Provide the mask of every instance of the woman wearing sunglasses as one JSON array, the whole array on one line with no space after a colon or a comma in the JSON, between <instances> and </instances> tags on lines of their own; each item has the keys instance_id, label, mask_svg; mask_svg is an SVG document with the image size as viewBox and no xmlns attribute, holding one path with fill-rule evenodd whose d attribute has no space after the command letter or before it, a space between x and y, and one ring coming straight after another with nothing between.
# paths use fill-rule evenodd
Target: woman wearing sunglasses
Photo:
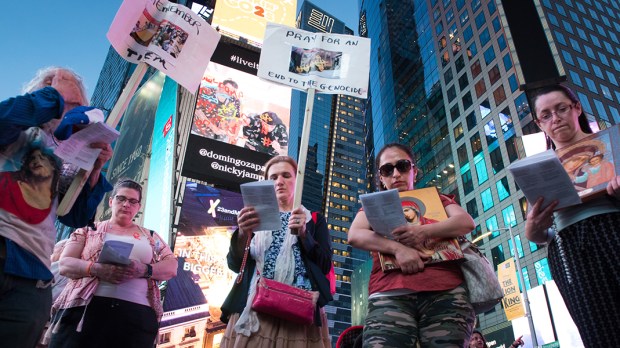
<instances>
[{"instance_id":1,"label":"woman wearing sunglasses","mask_svg":"<svg viewBox=\"0 0 620 348\"><path fill-rule=\"evenodd\" d=\"M372 252L373 262L369 286L368 313L365 322L363 337L364 346L399 347L415 347L418 343L422 347L465 347L473 330L475 314L469 300L462 273L458 264L446 262L425 265L422 250L424 241L430 237L443 238L453 238L467 234L475 228L473 219L450 195L440 195L448 217L445 221L418 225L407 225L396 227L392 233L394 239L385 238L373 231L363 211L358 212L351 226L347 240L352 246ZM415 179L417 172L410 149L400 144L393 143L385 146L376 156L376 165L379 169L380 190L396 189L401 192L415 189ZM387 273L383 272L376 252L393 254L401 268Z\"/></svg>"},{"instance_id":2,"label":"woman wearing sunglasses","mask_svg":"<svg viewBox=\"0 0 620 348\"><path fill-rule=\"evenodd\" d=\"M176 275L177 261L169 247L159 235L134 223L133 220L140 208L142 197L142 186L131 180L120 180L115 186L108 201L112 212L109 220L96 223L96 229L84 228L73 233L66 244L60 260L60 273L71 279L53 305L54 321L47 333L53 333L50 348L65 347L153 347L158 330L159 322L163 313L157 281L169 280ZM131 246L128 265L97 262L105 242L123 242Z\"/></svg>"}]
</instances>

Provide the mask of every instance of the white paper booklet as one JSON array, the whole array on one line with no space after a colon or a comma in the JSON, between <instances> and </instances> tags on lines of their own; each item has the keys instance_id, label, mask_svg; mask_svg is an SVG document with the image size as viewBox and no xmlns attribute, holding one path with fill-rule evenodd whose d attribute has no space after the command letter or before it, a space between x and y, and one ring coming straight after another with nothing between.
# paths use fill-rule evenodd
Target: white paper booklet
<instances>
[{"instance_id":1,"label":"white paper booklet","mask_svg":"<svg viewBox=\"0 0 620 348\"><path fill-rule=\"evenodd\" d=\"M272 180L263 180L240 185L240 189L242 194L244 206L248 207L252 205L258 214L260 221L259 225L254 231L262 231L267 230L269 231L281 229L281 224L279 210L275 192L274 181Z\"/></svg>"},{"instance_id":2,"label":"white paper booklet","mask_svg":"<svg viewBox=\"0 0 620 348\"><path fill-rule=\"evenodd\" d=\"M397 189L390 189L392 190L382 191L360 195L360 199L367 218L374 231L391 239L393 238L391 232L397 227L407 224L402 208L400 196Z\"/></svg>"},{"instance_id":3,"label":"white paper booklet","mask_svg":"<svg viewBox=\"0 0 620 348\"><path fill-rule=\"evenodd\" d=\"M90 144L100 142L109 144L116 140L120 134L117 130L102 122L96 122L72 134L68 139L64 141L55 149L54 153L64 161L71 163L87 171L92 169L101 149L90 148Z\"/></svg>"},{"instance_id":4,"label":"white paper booklet","mask_svg":"<svg viewBox=\"0 0 620 348\"><path fill-rule=\"evenodd\" d=\"M97 261L98 263L115 264L127 265L131 263L129 257L133 248L133 244L121 241L115 240L109 240L104 243L101 252Z\"/></svg>"},{"instance_id":5,"label":"white paper booklet","mask_svg":"<svg viewBox=\"0 0 620 348\"><path fill-rule=\"evenodd\" d=\"M519 187L525 195L529 203L533 204L541 195L544 199L543 208L555 200L560 201L555 210L569 206L580 204L581 200L568 175L559 160L556 154L553 150L548 150L517 161L511 164L508 168Z\"/></svg>"}]
</instances>

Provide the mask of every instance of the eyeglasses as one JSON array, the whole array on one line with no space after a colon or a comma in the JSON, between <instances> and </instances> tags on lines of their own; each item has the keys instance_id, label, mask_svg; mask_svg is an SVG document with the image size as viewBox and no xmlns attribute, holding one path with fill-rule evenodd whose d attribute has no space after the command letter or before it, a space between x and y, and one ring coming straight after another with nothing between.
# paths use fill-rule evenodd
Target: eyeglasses
<instances>
[{"instance_id":1,"label":"eyeglasses","mask_svg":"<svg viewBox=\"0 0 620 348\"><path fill-rule=\"evenodd\" d=\"M118 203L123 204L127 201L130 205L135 206L140 204L140 201L136 199L131 199L126 197L122 195L116 195L115 198Z\"/></svg>"},{"instance_id":2,"label":"eyeglasses","mask_svg":"<svg viewBox=\"0 0 620 348\"><path fill-rule=\"evenodd\" d=\"M400 173L408 173L415 165L409 160L403 159L405 160L400 160L396 162L396 164L387 163L380 167L379 170L380 175L386 177L390 176L393 174L395 167L399 172Z\"/></svg>"},{"instance_id":3,"label":"eyeglasses","mask_svg":"<svg viewBox=\"0 0 620 348\"><path fill-rule=\"evenodd\" d=\"M542 113L543 114L538 115L538 120L542 123L546 123L550 122L553 118L554 114L561 118L563 118L567 116L572 108L576 105L573 104L568 104L570 105L561 105L554 111Z\"/></svg>"}]
</instances>

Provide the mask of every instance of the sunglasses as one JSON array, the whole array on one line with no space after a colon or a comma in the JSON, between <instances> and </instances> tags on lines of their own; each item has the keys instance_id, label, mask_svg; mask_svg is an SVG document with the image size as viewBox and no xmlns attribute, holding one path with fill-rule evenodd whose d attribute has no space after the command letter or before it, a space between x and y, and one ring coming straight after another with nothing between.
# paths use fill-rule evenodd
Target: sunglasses
<instances>
[{"instance_id":1,"label":"sunglasses","mask_svg":"<svg viewBox=\"0 0 620 348\"><path fill-rule=\"evenodd\" d=\"M383 165L379 168L379 172L381 176L387 177L393 174L395 168L401 173L408 173L414 165L410 160L403 159L405 160L398 160L395 164L387 163Z\"/></svg>"}]
</instances>

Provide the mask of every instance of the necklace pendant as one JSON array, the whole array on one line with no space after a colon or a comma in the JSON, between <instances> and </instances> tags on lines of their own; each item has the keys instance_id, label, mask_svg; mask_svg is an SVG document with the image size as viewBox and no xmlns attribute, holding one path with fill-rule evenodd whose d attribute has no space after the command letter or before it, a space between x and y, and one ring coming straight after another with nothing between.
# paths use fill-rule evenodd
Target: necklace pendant
<instances>
[{"instance_id":1,"label":"necklace pendant","mask_svg":"<svg viewBox=\"0 0 620 348\"><path fill-rule=\"evenodd\" d=\"M140 233L136 232L134 232L133 235L134 238L138 240L140 239Z\"/></svg>"}]
</instances>

